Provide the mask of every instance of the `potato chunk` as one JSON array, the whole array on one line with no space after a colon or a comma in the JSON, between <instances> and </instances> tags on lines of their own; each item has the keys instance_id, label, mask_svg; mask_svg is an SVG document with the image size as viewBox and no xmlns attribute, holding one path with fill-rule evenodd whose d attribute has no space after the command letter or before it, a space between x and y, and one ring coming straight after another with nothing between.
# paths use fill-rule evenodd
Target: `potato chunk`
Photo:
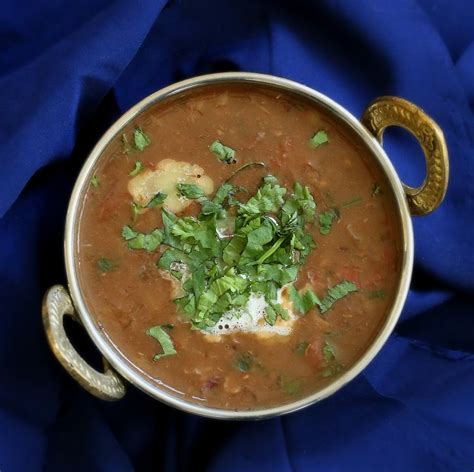
<instances>
[{"instance_id":1,"label":"potato chunk","mask_svg":"<svg viewBox=\"0 0 474 472\"><path fill-rule=\"evenodd\" d=\"M128 184L128 190L136 204L145 207L156 194L160 192L166 193L167 197L164 202L163 206L174 213L180 212L190 205L192 201L178 195L176 185L180 183L196 184L203 190L206 195L210 195L214 189L214 184L211 178L204 174L204 169L198 165L186 162L169 159L163 159L157 166L155 170L147 169L130 180Z\"/></svg>"}]
</instances>

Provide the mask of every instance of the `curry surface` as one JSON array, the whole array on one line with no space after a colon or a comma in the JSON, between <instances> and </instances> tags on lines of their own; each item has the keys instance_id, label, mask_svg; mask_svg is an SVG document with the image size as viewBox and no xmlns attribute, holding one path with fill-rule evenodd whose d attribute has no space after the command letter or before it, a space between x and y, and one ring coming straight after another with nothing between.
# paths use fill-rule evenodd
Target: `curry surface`
<instances>
[{"instance_id":1,"label":"curry surface","mask_svg":"<svg viewBox=\"0 0 474 472\"><path fill-rule=\"evenodd\" d=\"M124 132L140 125L152 141L142 153L123 154L119 136L110 144L100 159L95 174L100 185L90 187L84 197L79 233L78 254L80 283L88 309L116 347L145 375L177 395L205 405L230 409L257 409L287 403L316 391L334 380L332 376L324 377L324 345L330 343L339 364L346 370L365 352L383 324L390 309L398 286L401 255L400 228L393 196L388 183L359 138L316 105L276 90L247 85L211 86L159 103L140 115ZM127 184L136 159L152 170L160 160L169 158L200 165L213 180L216 189L239 165L256 161L265 161L266 169L253 168L242 172L233 181L254 193L264 175L273 174L290 190L296 180L311 189L319 212L336 207L341 214L328 235L320 234L317 223L308 227L317 245L300 271L296 286L300 288L309 283L319 295L342 280L351 280L359 290L341 299L323 316L314 309L298 319L291 334L262 340L250 333L236 333L224 336L222 342L209 342L199 330L193 330L179 315L172 299L170 281L161 277L155 264L161 252L131 251L121 236L122 226L132 224L137 231L150 231L162 225L159 208L150 209L133 221ZM161 349L156 340L145 334L148 327L169 323L174 325L171 335L177 354L154 361L152 356ZM237 164L220 163L207 147L217 139L236 150ZM330 142L315 149L308 145L309 138L319 129L327 130ZM246 373L236 368L239 356L249 352L256 361ZM96 267L99 258L106 258L115 264L114 270L102 272ZM184 211L189 214L196 210L196 203ZM373 195L375 182L382 191Z\"/></svg>"}]
</instances>

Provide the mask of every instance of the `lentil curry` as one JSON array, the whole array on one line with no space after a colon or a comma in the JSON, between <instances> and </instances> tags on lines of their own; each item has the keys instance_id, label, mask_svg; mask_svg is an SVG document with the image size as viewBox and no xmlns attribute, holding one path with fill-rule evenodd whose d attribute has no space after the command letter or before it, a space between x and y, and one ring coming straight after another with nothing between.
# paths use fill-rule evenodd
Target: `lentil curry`
<instances>
[{"instance_id":1,"label":"lentil curry","mask_svg":"<svg viewBox=\"0 0 474 472\"><path fill-rule=\"evenodd\" d=\"M80 285L89 311L124 356L161 387L188 400L209 406L238 410L259 409L295 401L327 385L362 356L386 319L397 289L401 256L400 227L393 196L385 177L358 137L321 107L302 98L268 87L235 84L207 86L157 103L140 115L117 136L100 158L83 200L78 249Z\"/></svg>"}]
</instances>

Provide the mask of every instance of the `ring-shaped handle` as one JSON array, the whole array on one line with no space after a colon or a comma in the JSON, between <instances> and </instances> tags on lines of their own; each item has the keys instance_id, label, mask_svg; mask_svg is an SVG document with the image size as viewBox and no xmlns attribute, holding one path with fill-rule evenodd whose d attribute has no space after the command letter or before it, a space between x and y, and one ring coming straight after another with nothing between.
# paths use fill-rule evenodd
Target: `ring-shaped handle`
<instances>
[{"instance_id":1,"label":"ring-shaped handle","mask_svg":"<svg viewBox=\"0 0 474 472\"><path fill-rule=\"evenodd\" d=\"M366 127L378 140L382 145L383 141L383 132L387 126L400 126L412 133L418 141L423 150L426 161L426 176L422 185L416 188L403 184L410 210L413 215L425 215L430 213L438 207L443 200L447 190L449 175L449 162L447 148L443 133L437 124L420 108L408 101L398 97L385 96L375 99L364 112L362 122Z\"/></svg>"},{"instance_id":2,"label":"ring-shaped handle","mask_svg":"<svg viewBox=\"0 0 474 472\"><path fill-rule=\"evenodd\" d=\"M55 285L49 289L44 298L42 308L42 317L48 341L53 353L69 374L85 389L100 399L111 401L121 399L125 393L125 386L122 380L104 358L104 373L99 372L90 366L73 347L66 334L63 324L63 319L65 315L76 318L75 311L70 297L65 288L59 285Z\"/></svg>"}]
</instances>

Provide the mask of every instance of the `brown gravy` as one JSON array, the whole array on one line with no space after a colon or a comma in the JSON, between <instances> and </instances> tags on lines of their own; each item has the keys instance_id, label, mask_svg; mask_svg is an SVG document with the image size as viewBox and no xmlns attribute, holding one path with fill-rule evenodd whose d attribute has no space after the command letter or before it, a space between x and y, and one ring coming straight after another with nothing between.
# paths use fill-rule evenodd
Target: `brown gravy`
<instances>
[{"instance_id":1,"label":"brown gravy","mask_svg":"<svg viewBox=\"0 0 474 472\"><path fill-rule=\"evenodd\" d=\"M317 391L358 360L377 334L391 307L398 285L401 253L400 228L393 196L385 178L358 137L318 106L277 90L247 85L211 86L156 104L138 117L124 132L129 135L139 125L150 139L150 144L141 152L125 153L118 135L101 156L95 173L96 179L84 196L78 250L80 283L88 309L125 357L161 385L192 401L226 409L257 409L287 403ZM135 162L139 160L145 169L155 169L164 158L199 165L214 183L214 192L237 168L246 163L262 161L267 165L240 172L231 182L246 187L253 196L264 175L273 174L290 193L295 181L308 186L317 205L316 215L335 207L340 218L333 221L329 234L322 235L317 221L306 226L317 245L300 270L295 285L299 290L309 286L321 297L342 280L352 281L357 287L357 292L347 294L322 315L315 306L305 315L298 316L289 335L260 338L253 333L237 332L223 336L221 341L212 342L200 330L192 330L173 302L172 284L157 268L156 263L163 251L159 248L151 252L129 249L121 234L124 225L131 225L136 231L147 232L162 227L161 204L133 218L128 187ZM177 354L153 360L161 345L145 332L152 326L168 324L175 326L169 333ZM235 150L237 163L221 163L208 147L216 138ZM326 130L330 141L315 148L307 144L317 130ZM181 214L196 215L199 211L199 203L193 202ZM238 366L242 356L252 361L243 370ZM99 268L97 260L111 261L112 267Z\"/></svg>"}]
</instances>

